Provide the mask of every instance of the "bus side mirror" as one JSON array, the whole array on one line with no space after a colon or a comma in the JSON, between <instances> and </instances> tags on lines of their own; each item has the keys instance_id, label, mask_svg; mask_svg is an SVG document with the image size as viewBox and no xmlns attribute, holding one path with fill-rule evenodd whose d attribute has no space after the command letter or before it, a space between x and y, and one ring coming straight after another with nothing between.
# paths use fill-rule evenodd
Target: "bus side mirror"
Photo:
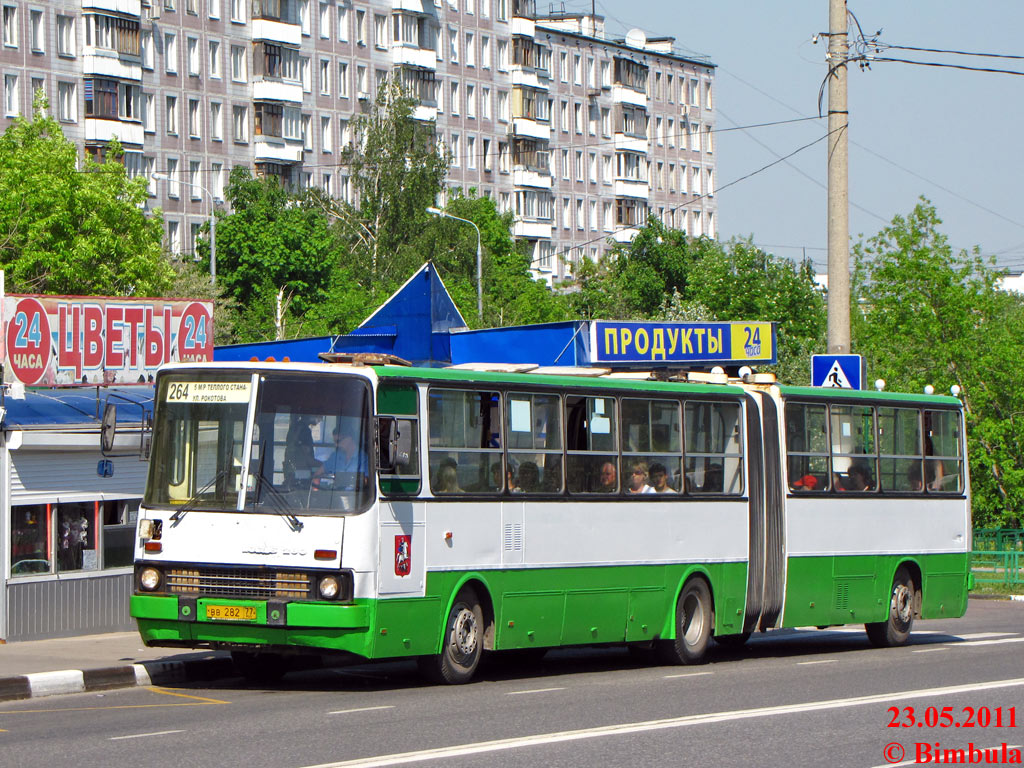
<instances>
[{"instance_id":1,"label":"bus side mirror","mask_svg":"<svg viewBox=\"0 0 1024 768\"><path fill-rule=\"evenodd\" d=\"M398 447L399 433L397 419L392 416L377 416L378 438L378 470L387 473L393 472L398 456Z\"/></svg>"},{"instance_id":2,"label":"bus side mirror","mask_svg":"<svg viewBox=\"0 0 1024 768\"><path fill-rule=\"evenodd\" d=\"M100 435L101 452L105 456L109 455L113 450L116 431L117 407L114 403L107 402L105 406L101 424Z\"/></svg>"}]
</instances>

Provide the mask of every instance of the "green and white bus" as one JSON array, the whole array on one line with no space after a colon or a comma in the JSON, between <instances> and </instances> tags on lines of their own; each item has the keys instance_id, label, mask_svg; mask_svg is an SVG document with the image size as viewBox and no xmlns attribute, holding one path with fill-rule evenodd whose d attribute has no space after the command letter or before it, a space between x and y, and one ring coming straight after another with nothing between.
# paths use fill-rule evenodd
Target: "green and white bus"
<instances>
[{"instance_id":1,"label":"green and white bus","mask_svg":"<svg viewBox=\"0 0 1024 768\"><path fill-rule=\"evenodd\" d=\"M150 474L139 517L132 612L147 646L228 648L244 674L269 678L286 669L291 655L346 655L353 659L416 658L431 677L451 684L470 680L484 651L623 643L654 650L671 663L700 663L712 640L740 645L756 630L861 623L877 646L905 643L915 617L961 617L967 604L971 526L962 406L958 398L782 386L763 373L730 380L723 374L688 374L671 381L598 370L486 365L427 370L385 363L255 363L167 365L158 375Z\"/></svg>"}]
</instances>

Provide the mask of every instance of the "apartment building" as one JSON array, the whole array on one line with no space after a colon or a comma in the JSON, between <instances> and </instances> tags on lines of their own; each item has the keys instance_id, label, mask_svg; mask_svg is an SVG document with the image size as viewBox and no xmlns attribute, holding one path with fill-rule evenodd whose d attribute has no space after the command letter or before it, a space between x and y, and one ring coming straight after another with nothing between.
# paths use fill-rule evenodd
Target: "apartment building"
<instances>
[{"instance_id":1,"label":"apartment building","mask_svg":"<svg viewBox=\"0 0 1024 768\"><path fill-rule=\"evenodd\" d=\"M415 118L436 121L436 133L453 155L447 190L475 188L515 214L515 235L532 243L534 272L550 281L563 278L583 254L599 258L611 240L628 240L650 212L693 235L715 235L713 64L704 58L675 52L673 38L648 36L636 28L620 40L605 34L603 17L586 14L538 15L533 0L56 0L3 0L1 60L4 108L0 129L31 109L33 93L42 87L67 137L97 157L115 135L123 145L128 172L149 178L152 206L164 209L167 245L176 252L190 252L213 207L223 207L228 172L238 164L297 186L317 185L336 197L352 199L347 171L338 164L340 148L349 143L351 117L367 110L384 78L398 76L419 100Z\"/></svg>"}]
</instances>

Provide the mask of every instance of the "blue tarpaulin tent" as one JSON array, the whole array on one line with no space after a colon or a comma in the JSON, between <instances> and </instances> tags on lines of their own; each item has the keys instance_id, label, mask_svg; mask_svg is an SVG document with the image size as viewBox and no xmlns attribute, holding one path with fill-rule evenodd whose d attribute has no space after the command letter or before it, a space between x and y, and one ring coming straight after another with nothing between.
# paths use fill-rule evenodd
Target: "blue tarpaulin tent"
<instances>
[{"instance_id":1,"label":"blue tarpaulin tent","mask_svg":"<svg viewBox=\"0 0 1024 768\"><path fill-rule=\"evenodd\" d=\"M419 270L361 325L350 334L217 347L214 351L214 361L246 361L254 358L314 362L319 360L319 354L328 352L381 353L400 357L418 366L438 367L451 363L450 331L467 328L466 323L452 300L434 266L428 262Z\"/></svg>"}]
</instances>

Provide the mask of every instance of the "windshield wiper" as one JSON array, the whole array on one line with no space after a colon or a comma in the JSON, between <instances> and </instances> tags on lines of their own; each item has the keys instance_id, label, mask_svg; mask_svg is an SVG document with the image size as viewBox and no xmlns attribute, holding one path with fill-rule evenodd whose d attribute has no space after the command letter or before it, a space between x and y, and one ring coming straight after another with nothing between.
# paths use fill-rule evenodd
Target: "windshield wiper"
<instances>
[{"instance_id":1,"label":"windshield wiper","mask_svg":"<svg viewBox=\"0 0 1024 768\"><path fill-rule=\"evenodd\" d=\"M185 513L197 507L202 496L204 494L212 488L221 480L228 476L230 470L227 468L219 470L212 479L205 485L201 488L168 518L175 524L178 523Z\"/></svg>"},{"instance_id":2,"label":"windshield wiper","mask_svg":"<svg viewBox=\"0 0 1024 768\"><path fill-rule=\"evenodd\" d=\"M253 506L261 505L262 491L265 487L269 492L268 497L273 508L286 522L291 529L296 532L302 530L303 524L301 520L288 509L287 498L269 481L264 477L264 468L266 455L265 440L260 443L260 458L257 470L257 477L254 491Z\"/></svg>"}]
</instances>

